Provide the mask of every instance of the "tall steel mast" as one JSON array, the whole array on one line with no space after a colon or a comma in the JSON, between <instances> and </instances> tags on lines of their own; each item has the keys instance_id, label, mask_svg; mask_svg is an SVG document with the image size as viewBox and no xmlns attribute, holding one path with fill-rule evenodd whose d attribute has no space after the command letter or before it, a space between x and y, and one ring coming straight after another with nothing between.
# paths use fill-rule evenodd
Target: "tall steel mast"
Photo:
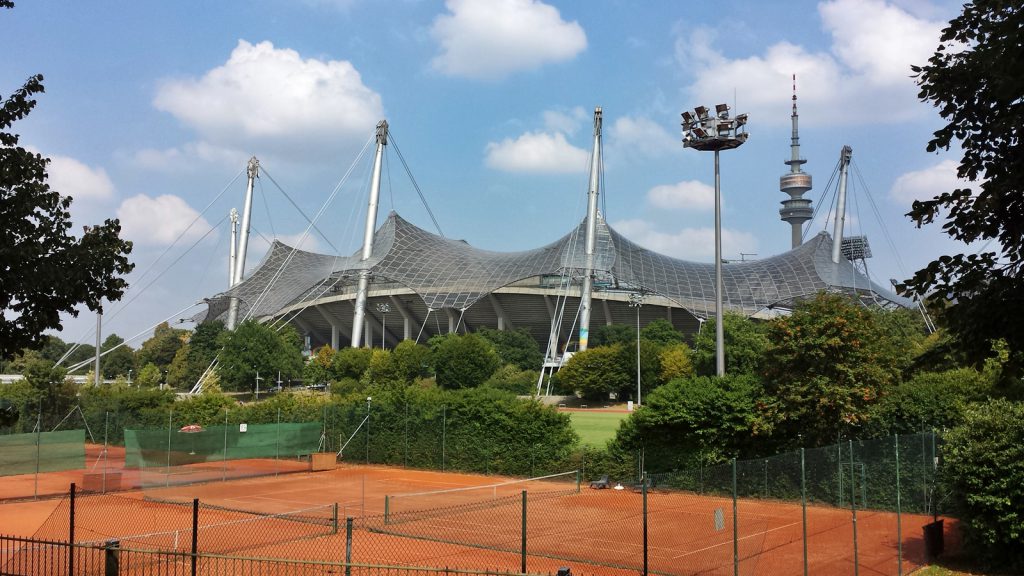
<instances>
[{"instance_id":1,"label":"tall steel mast","mask_svg":"<svg viewBox=\"0 0 1024 576\"><path fill-rule=\"evenodd\" d=\"M848 172L848 167L852 157L852 148L846 144L841 150L840 163L840 170L834 228L832 254L832 262L838 264L841 252L841 248L845 218Z\"/></svg>"},{"instance_id":2,"label":"tall steel mast","mask_svg":"<svg viewBox=\"0 0 1024 576\"><path fill-rule=\"evenodd\" d=\"M592 296L594 269L594 258L596 250L596 231L598 207L600 167L602 160L601 143L602 121L602 107L596 107L594 114L594 128L592 161L588 194L587 222L585 252L585 266L580 304L579 351L587 350L592 304Z\"/></svg>"},{"instance_id":3,"label":"tall steel mast","mask_svg":"<svg viewBox=\"0 0 1024 576\"><path fill-rule=\"evenodd\" d=\"M244 272L251 220L251 213L254 184L259 172L259 161L254 155L248 163L247 174L248 180L242 218L241 231L238 241L236 257L231 282L232 287L242 281ZM232 298L229 309L227 325L228 330L232 330L236 327L238 303L237 298Z\"/></svg>"},{"instance_id":4,"label":"tall steel mast","mask_svg":"<svg viewBox=\"0 0 1024 576\"><path fill-rule=\"evenodd\" d=\"M373 240L377 218L383 153L387 143L388 127L386 120L382 120L377 126L377 144L373 167L369 202L364 234L364 241L361 256L361 261L366 261L371 257L373 248ZM365 312L370 272L364 268L359 274L352 330L351 347L356 348L361 347L365 320Z\"/></svg>"}]
</instances>

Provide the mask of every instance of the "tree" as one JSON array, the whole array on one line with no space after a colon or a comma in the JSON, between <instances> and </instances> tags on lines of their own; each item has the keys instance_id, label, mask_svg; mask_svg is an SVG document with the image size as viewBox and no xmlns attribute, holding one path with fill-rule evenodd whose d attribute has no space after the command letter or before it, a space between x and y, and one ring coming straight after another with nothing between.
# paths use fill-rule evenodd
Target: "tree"
<instances>
[{"instance_id":1,"label":"tree","mask_svg":"<svg viewBox=\"0 0 1024 576\"><path fill-rule=\"evenodd\" d=\"M631 343L635 343L637 335L635 327L629 324L604 324L591 331L589 347L609 346L618 343L626 344Z\"/></svg>"},{"instance_id":2,"label":"tree","mask_svg":"<svg viewBox=\"0 0 1024 576\"><path fill-rule=\"evenodd\" d=\"M163 322L155 328L152 337L143 342L137 354L137 365L142 366L152 363L161 369L168 369L178 351L188 339L188 334L186 330L170 328L168 322Z\"/></svg>"},{"instance_id":3,"label":"tree","mask_svg":"<svg viewBox=\"0 0 1024 576\"><path fill-rule=\"evenodd\" d=\"M268 382L276 378L279 371L283 378L299 377L302 373L303 361L301 352L293 338L284 338L270 326L253 320L242 322L233 332L225 332L218 370L222 385L225 390L255 390L257 373Z\"/></svg>"},{"instance_id":4,"label":"tree","mask_svg":"<svg viewBox=\"0 0 1024 576\"><path fill-rule=\"evenodd\" d=\"M659 358L661 371L658 377L663 385L675 379L692 376L694 372L689 345L684 344L675 344L663 348L659 354Z\"/></svg>"},{"instance_id":5,"label":"tree","mask_svg":"<svg viewBox=\"0 0 1024 576\"><path fill-rule=\"evenodd\" d=\"M372 351L367 348L343 348L335 353L332 360L332 371L336 379L348 378L359 380L369 367Z\"/></svg>"},{"instance_id":6,"label":"tree","mask_svg":"<svg viewBox=\"0 0 1024 576\"><path fill-rule=\"evenodd\" d=\"M451 389L464 388L475 388L488 379L500 365L500 360L491 343L481 336L474 334L459 335L452 334L441 337L435 337L430 340L433 354L437 384L442 387Z\"/></svg>"},{"instance_id":7,"label":"tree","mask_svg":"<svg viewBox=\"0 0 1024 576\"><path fill-rule=\"evenodd\" d=\"M101 368L104 378L110 379L120 376L127 375L130 370L134 369L134 351L128 346L121 346L110 352L106 352L124 343L124 339L115 334L111 334L106 338L101 346L101 351L106 353L101 359Z\"/></svg>"},{"instance_id":8,"label":"tree","mask_svg":"<svg viewBox=\"0 0 1024 576\"><path fill-rule=\"evenodd\" d=\"M878 437L934 430L944 430L962 423L969 402L985 399L991 388L991 384L983 374L971 368L961 368L942 372L925 372L914 375L911 379L896 386L882 397L877 404L871 407L867 425L869 435Z\"/></svg>"},{"instance_id":9,"label":"tree","mask_svg":"<svg viewBox=\"0 0 1024 576\"><path fill-rule=\"evenodd\" d=\"M942 217L944 233L962 242L984 242L986 247L994 240L999 249L973 254L943 255L926 266L899 287L902 292L924 297L929 295L940 319L960 340L970 358L979 363L988 353L991 340L1006 339L1013 363L1010 373L1018 376L1024 364L1024 332L1018 325L1024 314L1024 152L1020 145L1024 134L1024 80L1019 73L1020 62L1024 60L1024 12L1017 3L1000 0L975 0L964 5L963 12L943 30L940 44L926 65L912 67L920 87L919 98L936 106L946 125L935 132L926 147L929 152L958 147L963 151L957 170L958 177L971 182L975 190L963 188L943 192L929 200L915 201L908 215L920 227Z\"/></svg>"},{"instance_id":10,"label":"tree","mask_svg":"<svg viewBox=\"0 0 1024 576\"><path fill-rule=\"evenodd\" d=\"M635 383L635 371L626 370L622 358L626 353L622 344L615 344L610 346L593 347L575 354L558 372L558 379L561 386L580 393L586 398L597 400L607 400L610 392L622 390Z\"/></svg>"},{"instance_id":11,"label":"tree","mask_svg":"<svg viewBox=\"0 0 1024 576\"><path fill-rule=\"evenodd\" d=\"M123 277L135 267L127 260L133 244L120 238L120 222L115 219L107 219L102 225L86 226L82 235L77 238L69 234L71 223L70 206L73 200L50 188L47 182L48 159L19 146L19 136L9 131L15 122L27 116L36 104L35 95L44 91L42 74L32 77L0 105L0 359L10 359L25 347L38 347L45 343L45 330L62 329L61 313L78 316L78 305L84 304L92 311L101 310L101 300L115 301L120 298L128 285ZM12 8L12 2L4 2L0 7Z\"/></svg>"},{"instance_id":12,"label":"tree","mask_svg":"<svg viewBox=\"0 0 1024 576\"><path fill-rule=\"evenodd\" d=\"M682 343L684 340L683 334L678 331L669 321L663 318L659 318L649 323L641 329L641 338L664 346Z\"/></svg>"},{"instance_id":13,"label":"tree","mask_svg":"<svg viewBox=\"0 0 1024 576\"><path fill-rule=\"evenodd\" d=\"M756 321L736 313L726 312L723 316L726 372L730 374L757 374L763 354L769 343L767 336L767 323ZM712 318L705 322L694 341L695 347L692 357L695 373L699 375L715 375L715 320Z\"/></svg>"},{"instance_id":14,"label":"tree","mask_svg":"<svg viewBox=\"0 0 1024 576\"><path fill-rule=\"evenodd\" d=\"M432 358L430 349L411 340L402 340L392 351L392 358L395 363L398 375L407 383L411 383L417 378L428 377L431 373Z\"/></svg>"},{"instance_id":15,"label":"tree","mask_svg":"<svg viewBox=\"0 0 1024 576\"><path fill-rule=\"evenodd\" d=\"M1024 568L1024 547L1019 546L1024 537L1024 403L997 399L968 408L964 423L945 435L942 482L961 526L966 545L983 563L1015 573Z\"/></svg>"},{"instance_id":16,"label":"tree","mask_svg":"<svg viewBox=\"0 0 1024 576\"><path fill-rule=\"evenodd\" d=\"M767 406L768 413L777 426L776 437L782 444L795 444L801 434L806 445L817 446L835 442L838 434L851 434L866 421L869 408L887 388L897 382L899 371L898 347L889 341L890 336L875 320L874 315L858 303L840 295L819 293L815 299L801 302L796 305L791 315L777 320L768 327L768 339L771 344L764 353L763 366L766 392L771 401Z\"/></svg>"},{"instance_id":17,"label":"tree","mask_svg":"<svg viewBox=\"0 0 1024 576\"><path fill-rule=\"evenodd\" d=\"M528 330L523 328L515 330L497 330L482 328L476 332L491 343L499 357L502 365L511 364L522 370L539 369L543 361L543 355L537 343Z\"/></svg>"}]
</instances>

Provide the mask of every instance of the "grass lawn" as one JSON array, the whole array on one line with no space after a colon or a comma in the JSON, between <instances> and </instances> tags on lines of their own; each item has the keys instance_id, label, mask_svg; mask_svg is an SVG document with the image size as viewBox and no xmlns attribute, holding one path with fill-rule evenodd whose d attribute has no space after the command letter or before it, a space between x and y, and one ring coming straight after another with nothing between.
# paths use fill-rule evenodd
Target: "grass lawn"
<instances>
[{"instance_id":1,"label":"grass lawn","mask_svg":"<svg viewBox=\"0 0 1024 576\"><path fill-rule=\"evenodd\" d=\"M600 448L605 446L606 442L614 437L620 422L630 415L625 412L594 412L575 411L569 412L574 429L580 437L583 443Z\"/></svg>"}]
</instances>

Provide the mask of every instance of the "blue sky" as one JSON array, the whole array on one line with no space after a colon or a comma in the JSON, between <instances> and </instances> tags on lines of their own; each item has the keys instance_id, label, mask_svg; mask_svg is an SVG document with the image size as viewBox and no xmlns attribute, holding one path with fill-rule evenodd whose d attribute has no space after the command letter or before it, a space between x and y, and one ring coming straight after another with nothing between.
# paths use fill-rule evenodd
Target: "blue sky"
<instances>
[{"instance_id":1,"label":"blue sky","mask_svg":"<svg viewBox=\"0 0 1024 576\"><path fill-rule=\"evenodd\" d=\"M750 2L463 0L266 0L203 2L22 2L0 14L0 95L9 95L33 73L44 73L46 90L32 116L14 126L24 144L52 158L50 184L74 198L75 227L117 216L135 246L130 305L108 304L104 332L132 336L165 319L191 315L179 310L227 286L228 210L242 207L245 162L255 154L267 172L257 185L249 263L253 267L272 236L297 243L307 223L278 187L316 221L327 237L313 235L302 242L306 250L351 253L361 240L370 156L356 161L379 119L388 119L394 140L446 235L498 252L530 249L554 241L584 217L593 108L604 107L605 163L602 207L610 224L640 244L680 258L713 261L713 156L681 148L678 114L697 105L725 102L750 115L748 143L722 155L724 255L766 257L789 249L789 226L779 220L778 177L788 170L792 73L797 75L802 152L816 185L808 195L818 205L844 143L853 147L851 232L868 234L875 255L868 267L877 281L906 277L939 254L962 250L933 227L919 231L903 216L913 201L955 186L955 153L927 154L924 144L941 122L933 107L918 102L909 65L924 62L938 44L939 31L958 11L957 1L857 0ZM380 218L393 209L423 228L434 229L392 145L387 160ZM96 319L87 312L66 322L62 339L88 341ZM811 225L809 236L825 226L821 215ZM349 168L352 174L325 205Z\"/></svg>"}]
</instances>

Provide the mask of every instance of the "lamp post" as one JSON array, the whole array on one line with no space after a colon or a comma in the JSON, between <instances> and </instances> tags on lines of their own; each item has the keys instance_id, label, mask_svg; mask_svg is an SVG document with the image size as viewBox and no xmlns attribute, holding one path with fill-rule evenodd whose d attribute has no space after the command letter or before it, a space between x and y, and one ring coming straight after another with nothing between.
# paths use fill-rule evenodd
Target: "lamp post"
<instances>
[{"instance_id":1,"label":"lamp post","mask_svg":"<svg viewBox=\"0 0 1024 576\"><path fill-rule=\"evenodd\" d=\"M637 325L636 331L637 333L636 344L637 360L636 364L637 398L636 406L641 406L641 376L640 353L640 310L643 304L644 296L643 291L639 292L633 292L629 294L629 306L636 309Z\"/></svg>"},{"instance_id":2,"label":"lamp post","mask_svg":"<svg viewBox=\"0 0 1024 576\"><path fill-rule=\"evenodd\" d=\"M684 111L682 114L683 148L693 148L699 151L714 151L715 193L715 246L716 340L716 374L720 377L725 375L724 346L722 261L721 232L721 203L719 151L737 148L745 142L748 136L744 127L747 122L747 114L741 114L730 119L728 104L717 104L715 108L715 114L711 115L706 107L702 106L695 107L694 112Z\"/></svg>"},{"instance_id":3,"label":"lamp post","mask_svg":"<svg viewBox=\"0 0 1024 576\"><path fill-rule=\"evenodd\" d=\"M386 303L377 303L375 307L378 312L382 315L382 349L385 348L386 336L386 315L391 309L390 305Z\"/></svg>"},{"instance_id":4,"label":"lamp post","mask_svg":"<svg viewBox=\"0 0 1024 576\"><path fill-rule=\"evenodd\" d=\"M127 386L130 387L131 385L131 377L133 370L131 369L128 370Z\"/></svg>"}]
</instances>

